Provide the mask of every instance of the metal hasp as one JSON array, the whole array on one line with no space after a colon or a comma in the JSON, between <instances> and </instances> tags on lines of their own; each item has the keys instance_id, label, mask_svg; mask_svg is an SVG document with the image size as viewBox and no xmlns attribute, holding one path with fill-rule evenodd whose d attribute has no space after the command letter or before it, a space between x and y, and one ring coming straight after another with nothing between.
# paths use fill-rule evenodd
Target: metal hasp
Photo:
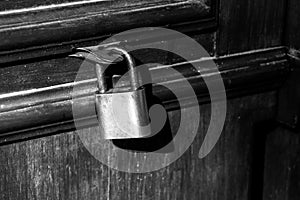
<instances>
[{"instance_id":1,"label":"metal hasp","mask_svg":"<svg viewBox=\"0 0 300 200\"><path fill-rule=\"evenodd\" d=\"M107 80L104 76L104 68L98 62L96 65L96 73L98 81L98 86L99 90L95 96L97 116L98 118L100 131L103 136L103 139L119 139L142 138L147 137L151 135L150 121L147 106L145 88L139 86L139 80L137 70L136 71L134 61L128 52L120 48L113 47L105 49L109 51L113 51L122 55L128 66L130 82L130 86L122 86L117 84L111 88L108 88Z\"/></svg>"}]
</instances>

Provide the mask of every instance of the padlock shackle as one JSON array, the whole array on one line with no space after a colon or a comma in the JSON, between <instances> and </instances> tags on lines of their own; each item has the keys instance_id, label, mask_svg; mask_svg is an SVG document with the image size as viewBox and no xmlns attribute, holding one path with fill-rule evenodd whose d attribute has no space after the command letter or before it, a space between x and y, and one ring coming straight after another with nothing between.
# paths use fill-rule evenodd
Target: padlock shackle
<instances>
[{"instance_id":1,"label":"padlock shackle","mask_svg":"<svg viewBox=\"0 0 300 200\"><path fill-rule=\"evenodd\" d=\"M100 93L105 93L107 90L107 86L104 75L104 70L103 70L104 68L98 63L96 63L95 71L96 71L97 80L98 88Z\"/></svg>"},{"instance_id":2,"label":"padlock shackle","mask_svg":"<svg viewBox=\"0 0 300 200\"><path fill-rule=\"evenodd\" d=\"M131 55L125 50L121 48L117 47L108 47L107 50L111 50L121 54L124 55L125 59L127 63L130 77L131 81L131 84L132 90L137 90L139 87L139 82L137 70L135 68L135 63Z\"/></svg>"},{"instance_id":3,"label":"padlock shackle","mask_svg":"<svg viewBox=\"0 0 300 200\"><path fill-rule=\"evenodd\" d=\"M96 65L95 69L97 77L98 87L100 93L104 93L107 92L108 88L105 78L104 73L104 68L101 64L114 64L116 60L119 61L118 58L109 60L94 53L93 49L85 48L77 48L75 54L70 55L70 57L80 58L82 59L83 58L96 63ZM138 74L136 70L135 68L134 70L135 64L135 63L131 55L125 50L121 48L117 47L109 47L104 50L109 50L114 51L124 56L126 60L128 68L130 73L131 85L132 90L137 90L139 87L139 83Z\"/></svg>"}]
</instances>

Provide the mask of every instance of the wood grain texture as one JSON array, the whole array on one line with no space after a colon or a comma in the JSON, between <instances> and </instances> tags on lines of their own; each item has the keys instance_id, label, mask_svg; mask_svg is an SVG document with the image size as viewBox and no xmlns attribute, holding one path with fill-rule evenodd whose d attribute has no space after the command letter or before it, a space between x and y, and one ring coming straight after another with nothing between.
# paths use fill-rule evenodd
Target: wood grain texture
<instances>
[{"instance_id":1,"label":"wood grain texture","mask_svg":"<svg viewBox=\"0 0 300 200\"><path fill-rule=\"evenodd\" d=\"M155 172L144 174L129 174L112 170L97 161L85 148L74 130L68 92L61 93L56 91L33 98L12 98L8 102L2 101L5 111L15 114L11 118L17 122L15 127L7 126L10 130L25 122L28 129L43 124L36 130L29 130L24 134L2 135L3 143L8 138L17 143L0 146L0 199L97 199L136 200L160 199L167 200L230 199L246 200L259 198L293 200L299 198L299 136L280 129L267 137L266 162L261 161L264 152L265 130L257 129L257 124L275 119L277 112L277 91L289 70L289 63L286 57L286 51L277 49L276 52L253 52L249 55L241 54L222 58L217 61L223 73L224 81L229 94L228 113L224 129L220 139L213 151L203 160L198 159L198 153L209 123L210 109L209 104L201 105L201 119L198 134L193 144L181 158L168 167ZM0 93L4 94L36 88L43 88L73 81L80 62L64 58L74 46L84 46L96 44L112 33L140 26L164 26L195 33L209 47L211 55L222 55L282 45L286 0L220 0L219 15L219 31L215 38L216 18L212 14L215 10L214 1L169 1L157 0L151 1L119 0L112 3L88 4L66 8L37 10L28 12L24 15L19 13L1 14L0 19L0 33L1 45L0 60L1 66ZM162 89L157 89L157 94L163 96L170 106L169 116L172 132L176 130L180 117L178 107L173 106L169 93ZM204 84L199 84L199 77L190 70L184 71L197 90L199 94L199 100L202 104L209 102ZM164 54L154 54L147 59L168 62L168 56ZM35 104L30 115L25 111L22 116L15 111L19 109L28 109L33 100ZM171 75L155 72L154 77L160 79L167 77L177 79ZM18 7L23 0L17 0L10 3L11 9ZM45 115L49 116L56 111L49 121L52 126L45 125ZM266 166L264 180L259 166L262 162ZM37 6L36 1L26 1L28 7ZM188 136L192 126L186 126L184 131ZM186 101L186 105L192 114L194 108ZM203 37L199 35L200 31L211 32ZM287 41L298 41L294 35ZM3 9L4 2L0 2L0 10ZM88 133L89 129L82 129L82 133ZM266 184L262 189L261 180ZM55 0L43 3L48 5ZM109 5L112 10L107 12ZM19 142L30 138L32 140ZM270 90L274 92L262 93ZM298 0L289 0L294 3ZM258 191L259 195L252 194ZM297 48L293 43L292 47Z\"/></svg>"},{"instance_id":2,"label":"wood grain texture","mask_svg":"<svg viewBox=\"0 0 300 200\"><path fill-rule=\"evenodd\" d=\"M37 88L41 88L75 81L76 74L82 62L82 60L67 57L73 53L71 46L65 53L64 50L56 52L57 53L45 51L48 54L54 53L54 55L43 56L33 59L27 59L23 60L22 57L18 60L14 60L16 55L8 55L7 59L0 59L0 86L0 94L8 93ZM135 56L143 60L144 63L152 63L171 64L174 62L168 54L168 52L140 50L135 52ZM191 37L202 45L210 55L214 55L214 42L215 34L204 34L202 35L192 35ZM96 40L86 43L80 43L77 47L93 46L101 44L100 40ZM88 74L91 74L93 67L92 63L91 65L87 67ZM15 84L6 84L11 81ZM36 56L40 55L38 52ZM2 60L5 63L1 63Z\"/></svg>"},{"instance_id":3,"label":"wood grain texture","mask_svg":"<svg viewBox=\"0 0 300 200\"><path fill-rule=\"evenodd\" d=\"M300 195L300 190L299 192L300 184L299 180L300 176L300 136L294 132L281 127L278 128L268 135L266 146L265 165L264 188L264 200L298 200Z\"/></svg>"},{"instance_id":4,"label":"wood grain texture","mask_svg":"<svg viewBox=\"0 0 300 200\"><path fill-rule=\"evenodd\" d=\"M217 51L219 55L227 54L244 51L282 45L283 32L285 16L285 0L220 0L219 30L217 42Z\"/></svg>"},{"instance_id":5,"label":"wood grain texture","mask_svg":"<svg viewBox=\"0 0 300 200\"><path fill-rule=\"evenodd\" d=\"M0 11L4 11L21 9L28 8L34 8L40 6L54 5L58 4L74 2L78 2L81 0L47 0L43 1L25 0L16 0L14 1L6 0L0 2ZM92 0L88 0L86 1L90 1Z\"/></svg>"},{"instance_id":6,"label":"wood grain texture","mask_svg":"<svg viewBox=\"0 0 300 200\"><path fill-rule=\"evenodd\" d=\"M229 200L233 199L246 200L249 194L249 180L252 175L250 167L252 154L255 143L253 139L253 125L258 121L271 119L275 116L276 100L276 93L268 93L235 99L228 102L228 114L223 133L215 148L207 157L201 160L198 157L198 152L202 142L209 122L210 110L209 105L201 105L201 119L198 134L192 146L180 159L168 167L155 172L143 174L129 174L109 169L93 158L83 146L76 133L72 132L0 147L1 154L0 161L0 199L7 199L96 199L112 199L117 200L122 199L143 200L152 199L175 200L220 199ZM179 119L179 111L169 112L172 129L175 130ZM186 127L184 131L188 134L191 127ZM189 108L193 113L193 107Z\"/></svg>"},{"instance_id":7,"label":"wood grain texture","mask_svg":"<svg viewBox=\"0 0 300 200\"><path fill-rule=\"evenodd\" d=\"M300 6L300 2L296 0L290 0L288 1L287 10L287 16L285 22L286 22L285 37L285 44L294 49L299 50L300 48L300 36L299 38L300 33L299 29L300 25L300 16L299 12Z\"/></svg>"},{"instance_id":8,"label":"wood grain texture","mask_svg":"<svg viewBox=\"0 0 300 200\"><path fill-rule=\"evenodd\" d=\"M0 12L0 38L2 42L0 48L1 54L24 51L39 48L46 49L50 47L57 47L68 44L75 44L82 40L88 40L106 37L114 33L139 27L156 26L164 26L204 20L210 18L210 7L203 0L187 1L175 0L169 1L157 0L149 2L145 0L141 1L131 0L133 1L92 1L92 3L87 3L90 1L85 1L78 5L66 6L57 5L56 7L42 9L38 8L26 11Z\"/></svg>"},{"instance_id":9,"label":"wood grain texture","mask_svg":"<svg viewBox=\"0 0 300 200\"><path fill-rule=\"evenodd\" d=\"M290 128L296 130L294 131L300 130L300 123L299 119L300 113L300 106L299 102L300 96L300 90L299 92L300 84L299 80L300 72L300 61L299 57L291 56L290 59L291 72L287 79L287 80L280 89L279 91L278 102L278 115L277 120L281 123Z\"/></svg>"},{"instance_id":10,"label":"wood grain texture","mask_svg":"<svg viewBox=\"0 0 300 200\"><path fill-rule=\"evenodd\" d=\"M278 119L284 126L279 127L268 135L266 142L265 165L264 175L263 200L295 200L300 198L300 181L300 146L299 123L299 82L299 69L300 63L299 59L300 55L299 50L300 46L299 31L300 21L299 23L300 15L299 10L300 6L300 2L296 0L287 1L284 37L284 42L290 49L289 53L291 57L290 61L292 69L292 72L284 86L281 88L278 102L279 106L278 115Z\"/></svg>"},{"instance_id":11,"label":"wood grain texture","mask_svg":"<svg viewBox=\"0 0 300 200\"><path fill-rule=\"evenodd\" d=\"M40 91L34 91L27 94L25 92L6 94L1 95L0 101L1 105L0 116L1 128L0 126L1 135L0 139L1 143L13 142L34 136L41 136L40 129L49 129L48 134L57 133L57 131L53 131L51 127L66 129L60 126L67 126L69 129L73 119L72 110L72 106L76 98L77 105L81 106L81 113L77 118L86 121L86 118L94 117L88 114L93 112L95 104L94 99L94 93L97 91L95 79L89 79L89 81L76 87L76 95L73 91L74 82L68 84L45 88ZM215 62L219 65L222 77L225 85L228 98L238 97L255 93L277 89L281 85L289 71L289 65L286 56L285 49L277 48L276 49L264 50L260 52L239 54L216 59ZM161 67L149 69L154 82L159 83L153 86L153 95L158 97L164 104L165 108L169 110L178 109L178 104L177 100L167 88L159 86L162 84L172 88L177 88L178 92L185 97L185 101L188 102L190 97L186 95L186 87L182 86L183 81L188 80L195 91L201 104L210 102L210 97L202 77L210 73L210 84L215 81L214 74L218 74L218 72L211 72L208 68L202 76L190 65L186 63L173 67L188 78L184 79L178 78L178 75L170 73ZM96 121L87 121L90 126L98 124ZM199 64L206 66L206 61L199 61ZM94 73L92 68L89 74L93 77ZM68 73L61 80L66 81Z\"/></svg>"}]
</instances>

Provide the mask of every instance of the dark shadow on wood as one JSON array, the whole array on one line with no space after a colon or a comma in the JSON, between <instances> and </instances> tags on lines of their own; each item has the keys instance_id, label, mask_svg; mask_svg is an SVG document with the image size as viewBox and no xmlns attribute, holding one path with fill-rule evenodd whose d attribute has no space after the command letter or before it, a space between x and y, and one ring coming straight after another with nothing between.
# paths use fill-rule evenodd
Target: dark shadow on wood
<instances>
[{"instance_id":1,"label":"dark shadow on wood","mask_svg":"<svg viewBox=\"0 0 300 200\"><path fill-rule=\"evenodd\" d=\"M278 127L278 123L274 120L270 120L268 121L264 121L257 123L254 127L253 146L252 158L250 183L249 195L249 199L254 200L262 200L263 198L264 180L264 172L266 145L267 135L272 132L272 131Z\"/></svg>"}]
</instances>

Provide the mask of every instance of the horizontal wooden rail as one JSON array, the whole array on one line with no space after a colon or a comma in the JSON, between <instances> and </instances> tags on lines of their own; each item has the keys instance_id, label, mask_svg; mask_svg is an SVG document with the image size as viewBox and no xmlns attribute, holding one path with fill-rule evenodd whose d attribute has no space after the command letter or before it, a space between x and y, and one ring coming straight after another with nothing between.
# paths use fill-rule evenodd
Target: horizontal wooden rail
<instances>
[{"instance_id":1,"label":"horizontal wooden rail","mask_svg":"<svg viewBox=\"0 0 300 200\"><path fill-rule=\"evenodd\" d=\"M70 130L74 130L74 125L72 111L72 90L75 83L80 89L76 96L81 98L81 103L87 110L94 109L94 94L97 89L95 79L90 79L80 83L73 82L40 89L11 93L0 95L0 144L4 144L32 138L61 133ZM289 72L289 62L285 47L275 48L255 51L232 55L213 59L219 67L226 89L227 97L229 98L277 89L281 86L286 77ZM201 104L210 102L210 97L207 89L202 77L208 75L213 78L209 80L214 81L215 72L208 71L201 75L190 67L188 63L180 63L179 64L167 66L179 69L183 76L186 77L195 91ZM180 92L184 93L186 88L182 87L183 80L179 78L174 74L169 74L163 73L162 67L155 67L150 69L151 75L155 82L180 88ZM177 101L171 93L164 87L158 84L153 86L153 94L162 100L167 110L179 109ZM82 119L83 120L93 117L83 112ZM206 60L198 60L199 64L205 65ZM192 106L188 103L189 96L186 96L186 106ZM89 125L92 126L96 125L96 123Z\"/></svg>"},{"instance_id":2,"label":"horizontal wooden rail","mask_svg":"<svg viewBox=\"0 0 300 200\"><path fill-rule=\"evenodd\" d=\"M189 28L194 32L205 29L209 29L216 26L216 0L212 0L208 6L203 1L177 0L166 1L160 0L147 1L143 0L139 1L130 0L125 2L120 1L100 0L93 1L81 1L70 3L15 10L0 11L0 38L1 42L0 51L0 63L12 62L16 60L25 59L64 53L68 53L74 45L89 46L85 43L96 41L100 41L112 34L139 27L149 27L167 26L185 33Z\"/></svg>"}]
</instances>

